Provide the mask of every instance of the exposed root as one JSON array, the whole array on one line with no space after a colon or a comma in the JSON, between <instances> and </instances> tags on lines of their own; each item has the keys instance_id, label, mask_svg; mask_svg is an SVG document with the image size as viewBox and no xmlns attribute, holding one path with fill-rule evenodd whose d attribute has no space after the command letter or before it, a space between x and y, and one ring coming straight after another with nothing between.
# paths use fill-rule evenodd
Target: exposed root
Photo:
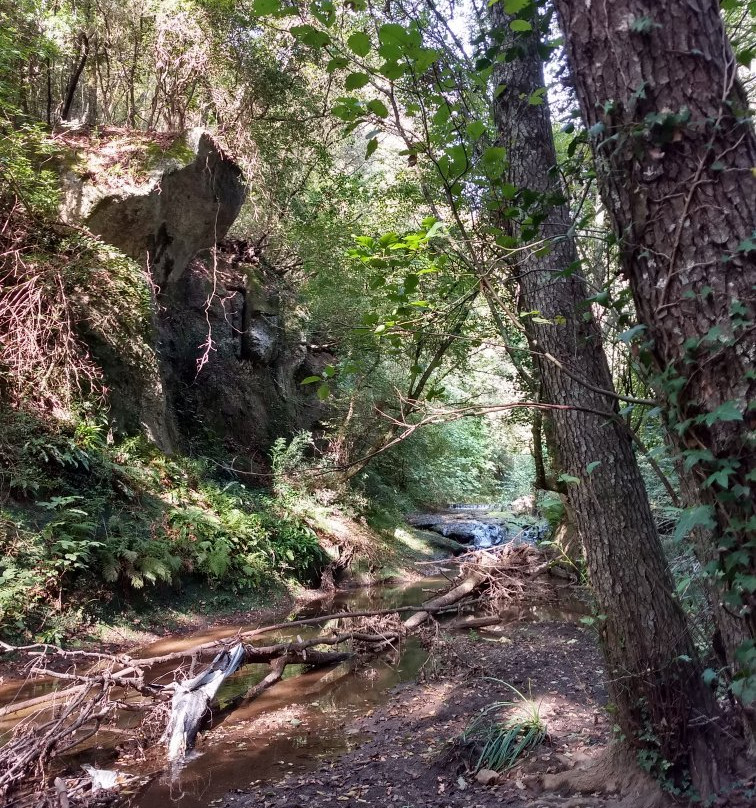
<instances>
[{"instance_id":1,"label":"exposed root","mask_svg":"<svg viewBox=\"0 0 756 808\"><path fill-rule=\"evenodd\" d=\"M671 804L671 800L662 790L657 781L640 769L631 750L623 744L616 743L610 746L596 756L576 763L575 768L556 774L545 774L532 783L547 792L557 792L561 794L594 794L617 795L618 799L613 805L617 808L662 808Z\"/></svg>"}]
</instances>

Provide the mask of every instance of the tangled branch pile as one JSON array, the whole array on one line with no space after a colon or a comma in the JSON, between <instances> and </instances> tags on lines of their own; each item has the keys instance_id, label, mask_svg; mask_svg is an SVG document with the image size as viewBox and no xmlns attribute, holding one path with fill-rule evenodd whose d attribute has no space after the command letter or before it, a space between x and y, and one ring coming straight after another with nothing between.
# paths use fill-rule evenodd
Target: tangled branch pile
<instances>
[{"instance_id":1,"label":"tangled branch pile","mask_svg":"<svg viewBox=\"0 0 756 808\"><path fill-rule=\"evenodd\" d=\"M145 338L150 328L150 287L144 273L131 259L79 228L61 222L58 211L59 201L58 176L47 167L66 158L62 146L38 127L28 126L9 132L0 124L4 152L0 167L0 387L0 399L67 414L81 401L101 398L105 392L101 364L104 356L114 356L143 373L151 373L155 360Z\"/></svg>"},{"instance_id":2,"label":"tangled branch pile","mask_svg":"<svg viewBox=\"0 0 756 808\"><path fill-rule=\"evenodd\" d=\"M74 257L59 251L60 262L53 264L42 258L44 248L29 230L36 225L15 206L7 215L0 232L0 377L9 397L15 400L45 401L61 409L69 410L75 397L101 391L101 377L98 369L75 331L75 320L64 274L69 260Z\"/></svg>"}]
</instances>

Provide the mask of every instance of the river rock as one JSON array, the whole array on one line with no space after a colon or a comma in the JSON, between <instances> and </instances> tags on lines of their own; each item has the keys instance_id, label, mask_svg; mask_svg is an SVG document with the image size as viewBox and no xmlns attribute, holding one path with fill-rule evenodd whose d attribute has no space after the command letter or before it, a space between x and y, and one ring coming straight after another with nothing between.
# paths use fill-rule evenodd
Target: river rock
<instances>
[{"instance_id":1,"label":"river rock","mask_svg":"<svg viewBox=\"0 0 756 808\"><path fill-rule=\"evenodd\" d=\"M466 520L462 521L450 520L433 525L431 529L439 533L443 536L452 538L462 542L472 544L477 548L487 548L504 542L508 536L508 532L505 526L494 524L488 524L475 520Z\"/></svg>"}]
</instances>

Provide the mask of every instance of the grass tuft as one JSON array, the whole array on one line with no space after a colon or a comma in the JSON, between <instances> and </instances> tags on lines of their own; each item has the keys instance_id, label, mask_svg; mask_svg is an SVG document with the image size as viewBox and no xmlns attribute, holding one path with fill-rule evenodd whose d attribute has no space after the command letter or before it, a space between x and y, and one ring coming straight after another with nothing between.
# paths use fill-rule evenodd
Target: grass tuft
<instances>
[{"instance_id":1,"label":"grass tuft","mask_svg":"<svg viewBox=\"0 0 756 808\"><path fill-rule=\"evenodd\" d=\"M517 700L494 702L483 709L463 732L460 738L460 744L472 752L472 758L476 760L472 767L475 772L485 769L501 772L510 769L539 746L547 736L546 726L540 716L540 705L534 702L529 693L528 698L510 684L502 682L517 695ZM501 710L516 707L516 712L503 722L496 720L495 715Z\"/></svg>"}]
</instances>

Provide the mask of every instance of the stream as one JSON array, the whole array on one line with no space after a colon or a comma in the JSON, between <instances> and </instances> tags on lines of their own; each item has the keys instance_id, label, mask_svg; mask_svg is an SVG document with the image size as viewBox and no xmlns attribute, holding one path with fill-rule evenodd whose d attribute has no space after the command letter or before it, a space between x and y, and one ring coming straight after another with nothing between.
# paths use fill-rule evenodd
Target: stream
<instances>
[{"instance_id":1,"label":"stream","mask_svg":"<svg viewBox=\"0 0 756 808\"><path fill-rule=\"evenodd\" d=\"M316 766L324 758L349 749L360 739L349 731L350 722L384 702L394 685L415 680L428 655L416 638L410 637L403 645L394 665L381 657L356 666L349 661L333 667L307 670L300 665L288 665L282 680L252 701L214 719L211 730L201 733L197 746L182 765L166 770L163 755L133 759L129 754L116 760L117 746L122 745L141 718L139 713L120 713L116 728L105 727L61 761L73 773L82 765L113 769L140 778L123 788L117 805L144 808L165 808L167 803L187 808L203 808L232 789L245 787L252 782L275 780L288 771L303 771ZM295 619L343 611L373 610L420 604L449 582L440 574L416 582L339 591L334 597L305 605L289 617ZM130 653L138 657L148 657L192 649L202 643L231 637L259 626L243 624L213 627L185 635L168 637ZM220 708L261 680L271 670L267 664L248 665L225 681L217 696ZM10 679L0 683L0 706L50 692L55 686L54 681ZM310 638L326 627L328 623L265 634L265 643ZM175 662L152 668L150 681L172 680ZM0 744L6 740L22 715L0 719Z\"/></svg>"},{"instance_id":2,"label":"stream","mask_svg":"<svg viewBox=\"0 0 756 808\"><path fill-rule=\"evenodd\" d=\"M185 808L202 808L232 790L254 782L275 780L288 771L303 771L314 768L322 759L346 751L361 739L349 730L350 721L384 702L393 686L414 680L428 655L415 637L406 641L396 665L379 658L356 668L349 662L331 668L303 671L302 666L287 665L283 680L261 694L257 699L232 711L201 737L198 747L176 772L157 770L156 777L124 803L143 808L165 808L167 802ZM420 603L449 582L442 575L410 584L364 588L338 593L333 600L311 604L291 616L301 618L348 609L352 611L379 609ZM217 697L221 706L259 681L270 671L268 665L251 665L227 679ZM178 645L165 640L144 649L145 655L176 651L211 639L234 635L248 626L225 626L216 633L204 630L201 635L182 637ZM282 640L315 635L322 627L310 626L266 636ZM139 772L139 764L121 769Z\"/></svg>"},{"instance_id":3,"label":"stream","mask_svg":"<svg viewBox=\"0 0 756 808\"><path fill-rule=\"evenodd\" d=\"M223 706L261 680L271 670L267 664L247 666L225 681L218 695L220 714L213 720L212 729L201 734L197 747L182 765L166 771L162 756L137 757L127 755L115 761L117 747L128 739L130 729L140 721L139 713L125 713L114 729L104 728L65 762L70 770L84 764L116 769L140 779L124 787L118 804L138 808L164 808L168 803L185 808L204 808L228 792L255 783L275 781L288 772L302 772L316 767L325 758L332 758L356 745L362 739L350 725L386 701L395 685L415 681L428 656L418 639L410 636L392 662L380 657L358 665L348 661L334 667L309 670L293 665L287 667L283 679L249 703L223 714ZM449 578L439 574L416 582L339 591L333 598L312 602L290 616L294 619L347 611L374 610L420 604L448 584ZM134 655L147 657L191 649L202 643L226 638L256 627L251 625L225 625L177 637L168 637L141 649ZM576 620L580 611L523 603L501 615L501 624L488 630L493 638L515 621ZM0 705L19 698L37 695L50 689L51 683L27 683L19 695L19 681L9 681L0 686ZM306 639L328 626L323 624L267 634L265 642ZM152 681L171 680L175 662L161 670L154 667ZM10 722L0 726L0 734L10 729ZM454 569L445 570L452 578Z\"/></svg>"}]
</instances>

